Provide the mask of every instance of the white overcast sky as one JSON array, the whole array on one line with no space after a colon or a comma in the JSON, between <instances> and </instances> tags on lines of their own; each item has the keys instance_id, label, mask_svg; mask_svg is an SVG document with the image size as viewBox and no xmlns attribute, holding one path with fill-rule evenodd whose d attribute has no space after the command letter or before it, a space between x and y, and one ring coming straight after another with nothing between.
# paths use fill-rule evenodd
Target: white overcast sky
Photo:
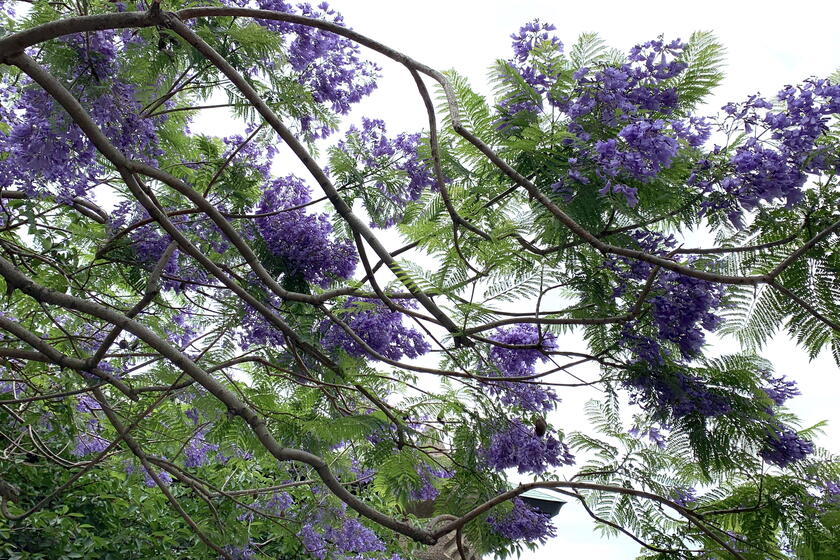
<instances>
[{"instance_id":1,"label":"white overcast sky","mask_svg":"<svg viewBox=\"0 0 840 560\"><path fill-rule=\"evenodd\" d=\"M739 101L752 93L773 94L786 84L796 83L809 76L827 76L840 67L840 4L829 0L792 2L732 0L699 2L590 0L581 2L555 1L524 1L516 2L445 0L414 2L387 0L334 0L330 3L344 14L349 26L440 70L453 68L469 78L475 90L488 92L485 77L493 60L510 56L510 35L523 23L537 17L558 27L556 33L568 46L583 32L596 31L613 46L623 50L659 35L685 39L695 30L713 30L727 49L727 77L706 110L711 113L728 101ZM838 369L827 354L809 362L803 352L783 336L777 336L763 353L775 363L778 371L798 380L803 394L789 404L807 426L825 418L831 422L820 444L840 452L840 413L837 409ZM620 560L634 559L639 547L626 538L602 540L583 511L569 503L555 520L559 535L534 553L526 552L522 559L589 558ZM383 118L391 131L412 131L426 128L426 118L410 76L398 65L380 61L386 73L377 91L353 113L356 120L362 115ZM580 405L593 395L563 395L564 401L553 424L567 428L562 419L580 419ZM729 343L718 341L712 351L722 353L736 349Z\"/></svg>"}]
</instances>

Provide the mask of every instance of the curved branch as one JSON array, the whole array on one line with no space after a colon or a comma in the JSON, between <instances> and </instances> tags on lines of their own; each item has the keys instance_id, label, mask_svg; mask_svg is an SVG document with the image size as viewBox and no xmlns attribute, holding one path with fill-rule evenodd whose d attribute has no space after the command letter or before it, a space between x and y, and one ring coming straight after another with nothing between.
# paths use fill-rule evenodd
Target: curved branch
<instances>
[{"instance_id":1,"label":"curved branch","mask_svg":"<svg viewBox=\"0 0 840 560\"><path fill-rule=\"evenodd\" d=\"M101 305L50 289L36 283L20 272L6 258L0 257L0 274L13 289L19 290L37 301L70 309L92 316L119 326L142 340L178 368L201 385L227 407L230 413L240 417L244 420L267 451L280 461L295 461L310 465L333 494L360 514L383 526L405 535L421 543L434 544L436 538L428 532L390 517L371 507L348 491L334 475L325 461L316 455L303 450L283 447L268 430L264 419L206 371L200 367L185 354L157 335L152 330L119 312Z\"/></svg>"},{"instance_id":2,"label":"curved branch","mask_svg":"<svg viewBox=\"0 0 840 560\"><path fill-rule=\"evenodd\" d=\"M564 488L590 490L615 493L642 498L657 502L674 510L714 541L724 548L737 559L744 560L743 556L705 524L700 517L689 509L671 500L649 492L626 487L582 482L562 481L537 481L523 484L512 490L498 495L494 498L485 502L459 518L444 525L433 532L434 537L438 537L462 527L467 523L500 503L516 497L529 490L536 488Z\"/></svg>"},{"instance_id":3,"label":"curved branch","mask_svg":"<svg viewBox=\"0 0 840 560\"><path fill-rule=\"evenodd\" d=\"M83 373L95 376L109 383L132 400L137 402L138 398L134 390L125 383L111 374L96 367L91 366L88 361L68 356L44 341L38 336L11 319L0 315L0 328L10 333L33 348L46 359L40 359L40 355L34 358L38 361L46 361Z\"/></svg>"},{"instance_id":4,"label":"curved branch","mask_svg":"<svg viewBox=\"0 0 840 560\"><path fill-rule=\"evenodd\" d=\"M319 184L337 212L348 224L351 228L364 238L377 255L414 296L417 301L424 307L448 330L457 336L461 331L452 321L405 273L365 222L355 215L351 209L337 191L328 177L304 146L282 123L279 118L254 89L230 63L195 33L180 21L175 14L164 14L165 25L178 34L220 70L253 105L260 114L291 149Z\"/></svg>"}]
</instances>

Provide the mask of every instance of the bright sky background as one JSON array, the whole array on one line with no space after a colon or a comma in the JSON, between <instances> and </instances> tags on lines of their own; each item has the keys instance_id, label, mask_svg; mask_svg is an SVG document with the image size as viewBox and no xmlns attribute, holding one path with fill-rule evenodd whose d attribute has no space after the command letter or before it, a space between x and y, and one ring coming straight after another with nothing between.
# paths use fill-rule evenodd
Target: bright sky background
<instances>
[{"instance_id":1,"label":"bright sky background","mask_svg":"<svg viewBox=\"0 0 840 560\"><path fill-rule=\"evenodd\" d=\"M523 23L536 17L557 26L556 34L568 45L582 32L597 31L610 44L623 50L664 33L666 39L687 38L695 30L713 30L727 49L727 77L704 113L714 112L727 101L739 101L756 92L771 96L786 84L799 82L808 76L827 76L840 67L840 4L826 0L791 3L728 0L703 2L591 0L587 2L540 1L500 2L496 1L432 0L413 2L386 0L334 0L330 3L343 13L349 26L440 70L453 68L468 77L474 89L487 93L486 74L494 59L510 57L510 35ZM777 373L784 373L797 380L803 393L789 404L807 426L825 418L831 422L820 444L840 452L840 412L837 408L838 369L827 354L810 363L802 351L781 335L766 347L764 354L776 364ZM559 535L534 553L525 552L523 560L588 557L601 559L620 560L634 559L639 547L627 538L605 540L593 531L594 526L582 509L569 503L555 520ZM381 60L385 75L377 91L354 112L354 121L363 115L385 119L390 132L419 130L427 127L426 117L410 75L398 65ZM566 429L580 427L581 404L596 395L589 393L562 394L561 410L551 420L554 425ZM737 349L731 343L715 342L712 352L723 353Z\"/></svg>"}]
</instances>

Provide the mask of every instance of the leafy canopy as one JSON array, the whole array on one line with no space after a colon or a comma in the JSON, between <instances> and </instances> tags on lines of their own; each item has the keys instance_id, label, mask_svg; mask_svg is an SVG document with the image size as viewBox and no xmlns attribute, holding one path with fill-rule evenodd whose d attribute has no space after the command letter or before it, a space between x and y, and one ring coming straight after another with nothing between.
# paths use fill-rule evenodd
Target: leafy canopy
<instances>
[{"instance_id":1,"label":"leafy canopy","mask_svg":"<svg viewBox=\"0 0 840 560\"><path fill-rule=\"evenodd\" d=\"M482 98L456 73L442 74L351 30L330 6L292 5L283 0L223 1L215 5L34 2L29 6L0 0L0 286L5 294L0 315L0 513L0 556L11 558L423 558L434 543L466 554L508 556L554 535L553 522L519 494L538 487L578 501L605 535L625 533L640 543L640 558L829 559L840 549L838 463L783 406L799 389L758 354L766 340L784 330L812 356L828 349L840 363L840 254L837 249L840 86L837 80L810 78L767 99L755 95L704 118L696 110L722 78L723 49L710 33L696 32L687 41L658 37L622 53L591 33L565 46L550 25L533 20L512 35L512 55L492 65L493 99ZM396 134L374 115L358 120L350 109L375 88L381 69L363 56L360 44L406 65L430 117L427 131ZM572 433L554 419L563 395L581 386L596 386L605 396L587 406L588 429ZM201 111L222 108L239 122L241 133L220 136L190 130ZM743 348L737 355L714 356L706 344L709 332L732 336ZM308 175L282 174L282 148L290 148ZM701 229L713 243L687 248L685 233Z\"/></svg>"}]
</instances>

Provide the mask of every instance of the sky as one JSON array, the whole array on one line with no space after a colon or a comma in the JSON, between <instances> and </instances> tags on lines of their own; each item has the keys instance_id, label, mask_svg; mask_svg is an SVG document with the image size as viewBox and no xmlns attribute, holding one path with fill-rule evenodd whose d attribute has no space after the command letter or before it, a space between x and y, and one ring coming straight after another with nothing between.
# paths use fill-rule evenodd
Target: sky
<instances>
[{"instance_id":1,"label":"sky","mask_svg":"<svg viewBox=\"0 0 840 560\"><path fill-rule=\"evenodd\" d=\"M727 49L726 78L701 114L713 114L727 101L740 101L757 92L773 96L783 85L797 83L810 76L826 77L840 68L840 4L827 1L761 2L739 0L694 2L660 1L524 1L514 2L447 0L416 2L376 0L332 0L331 5L341 11L350 27L439 70L454 69L467 77L475 90L488 93L486 77L493 60L510 57L510 34L534 17L557 26L556 35L569 45L583 32L596 31L612 46L625 50L664 33L666 39L687 39L694 30L712 30ZM818 444L840 452L840 414L835 403L840 385L840 372L828 354L811 361L788 337L780 335L768 343L762 354L774 362L777 371L797 380L803 394L790 402L790 409L802 418L804 427L826 419L830 422ZM520 558L527 560L588 557L615 560L635 559L639 547L626 537L605 539L594 531L594 525L579 506L568 504L554 520L559 535L534 552L525 552ZM390 132L426 129L426 116L410 75L400 65L374 58L383 68L385 74L374 94L360 104L350 120L365 116L385 119ZM577 393L566 395L552 423L565 429L579 428L583 403L596 394ZM710 337L712 353L724 353L738 349L733 342Z\"/></svg>"}]
</instances>

